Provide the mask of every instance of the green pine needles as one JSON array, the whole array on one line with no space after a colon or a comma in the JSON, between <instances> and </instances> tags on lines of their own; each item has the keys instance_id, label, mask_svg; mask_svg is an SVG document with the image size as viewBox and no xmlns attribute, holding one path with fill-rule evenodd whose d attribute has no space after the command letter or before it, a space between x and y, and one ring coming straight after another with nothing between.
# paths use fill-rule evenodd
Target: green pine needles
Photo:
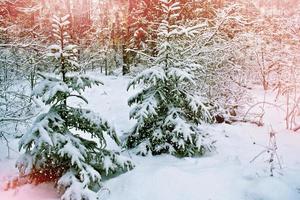
<instances>
[{"instance_id":1,"label":"green pine needles","mask_svg":"<svg viewBox=\"0 0 300 200\"><path fill-rule=\"evenodd\" d=\"M150 69L146 70L131 81L127 89L137 86L143 88L128 100L129 105L134 106L130 114L130 118L135 119L136 123L126 142L126 147L135 149L137 154L146 155L150 153L154 155L166 153L181 157L202 155L207 151L213 149L213 142L208 134L204 133L198 126L201 122L209 122L211 118L209 111L200 99L190 94L188 88L194 85L193 77L190 73L192 66L196 65L192 57L186 49L190 46L185 45L187 41L191 41L198 27L192 27L186 28L178 25L178 20L176 20L179 15L180 8L178 2L161 0L160 3L164 18L160 25L158 36L158 54L154 57L146 56Z\"/></svg>"},{"instance_id":2,"label":"green pine needles","mask_svg":"<svg viewBox=\"0 0 300 200\"><path fill-rule=\"evenodd\" d=\"M26 177L37 183L53 181L62 193L62 200L94 200L99 198L98 192L101 187L101 181L103 174L105 176L129 170L133 167L131 161L126 158L121 156L119 152L108 150L106 148L105 134L109 135L117 144L121 144L112 126L106 121L91 111L80 108L73 107L67 103L68 98L72 97L76 97L86 102L88 101L81 94L85 88L101 84L99 81L82 75L72 75L69 73L78 70L77 53L76 46L69 44L70 37L66 31L68 24L68 16L60 18L54 16L53 31L57 44L50 46L48 56L52 58L55 65L55 70L53 74L40 74L41 79L34 88L33 93L36 97L41 99L49 109L38 116L29 131L22 136L19 145L20 150L24 148L25 152L16 163L22 176ZM86 137L82 137L76 130L84 132Z\"/></svg>"}]
</instances>

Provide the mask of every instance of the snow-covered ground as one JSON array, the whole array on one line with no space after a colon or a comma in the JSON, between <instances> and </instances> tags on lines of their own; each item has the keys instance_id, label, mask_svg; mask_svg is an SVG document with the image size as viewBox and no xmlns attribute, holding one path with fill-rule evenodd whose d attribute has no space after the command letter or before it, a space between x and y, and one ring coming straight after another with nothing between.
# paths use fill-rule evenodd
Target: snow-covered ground
<instances>
[{"instance_id":1,"label":"snow-covered ground","mask_svg":"<svg viewBox=\"0 0 300 200\"><path fill-rule=\"evenodd\" d=\"M251 124L242 123L231 125L226 124L210 125L203 126L204 130L210 133L216 141L216 151L199 158L185 158L181 159L166 155L142 157L134 155L124 151L125 155L131 156L136 166L133 170L105 182L105 186L111 193L106 196L108 200L300 200L300 135L285 130L282 110L266 105L264 118L265 126L261 127ZM88 108L100 113L114 125L120 136L132 126L134 122L128 119L128 113L130 109L127 105L127 99L133 91L126 92L129 77L100 76L105 85L89 89L84 93L89 101ZM38 186L28 185L9 191L0 190L0 200L58 200L59 196L51 184L43 184ZM251 163L249 162L268 145L270 126L277 132L278 155L282 166L281 171L277 164L274 177L269 176L269 165L266 160L270 154L264 153ZM18 154L13 152L11 160L6 158L6 148L5 143L0 143L0 185L18 174L14 166ZM256 102L263 99L263 92L259 90L254 90ZM17 150L17 141L11 141L12 148ZM268 101L275 100L272 94L267 94ZM84 104L79 102L80 106L85 106Z\"/></svg>"}]
</instances>

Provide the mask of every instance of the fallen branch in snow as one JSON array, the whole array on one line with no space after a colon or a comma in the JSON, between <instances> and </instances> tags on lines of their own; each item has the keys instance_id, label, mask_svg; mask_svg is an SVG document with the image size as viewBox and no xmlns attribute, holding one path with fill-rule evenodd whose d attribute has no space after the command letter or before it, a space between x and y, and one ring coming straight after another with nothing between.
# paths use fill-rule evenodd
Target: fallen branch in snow
<instances>
[{"instance_id":1,"label":"fallen branch in snow","mask_svg":"<svg viewBox=\"0 0 300 200\"><path fill-rule=\"evenodd\" d=\"M240 119L234 118L230 118L230 122L233 123L235 122L248 123L257 125L259 127L263 126L264 124L263 122L259 120L257 121L249 119L244 119L246 118Z\"/></svg>"}]
</instances>

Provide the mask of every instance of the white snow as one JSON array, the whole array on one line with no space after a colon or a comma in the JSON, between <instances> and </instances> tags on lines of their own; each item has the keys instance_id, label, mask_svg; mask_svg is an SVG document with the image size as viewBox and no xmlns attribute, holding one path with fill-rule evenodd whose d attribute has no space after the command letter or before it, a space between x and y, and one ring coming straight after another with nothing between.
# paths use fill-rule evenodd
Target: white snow
<instances>
[{"instance_id":1,"label":"white snow","mask_svg":"<svg viewBox=\"0 0 300 200\"><path fill-rule=\"evenodd\" d=\"M133 160L136 166L133 170L104 182L104 186L110 191L110 195L106 195L109 200L240 200L300 200L300 134L286 131L283 112L269 105L266 105L264 118L265 126L261 127L247 123L230 125L226 124L212 125L207 125L200 127L212 135L216 141L216 151L199 158L185 158L181 159L166 155L141 157L125 151ZM130 109L126 100L132 95L133 91L126 91L130 78L99 75L105 86L94 87L86 90L84 94L89 102L88 107L82 102L71 102L100 113L107 120L114 125L119 136L123 136L125 132L131 129L134 124L129 118ZM36 185L26 185L13 190L5 191L0 188L0 200L58 200L59 196L51 184ZM278 153L283 169L276 165L276 172L274 177L269 176L269 165L265 161L269 155L264 154L251 163L252 159L268 145L270 124L277 134ZM4 186L5 182L18 175L14 165L18 155L13 151L11 160L6 158L6 147L4 142L0 141L0 186ZM263 99L263 92L255 89L253 93L257 102ZM17 151L17 140L11 140L11 147ZM274 95L267 94L268 101L274 101ZM252 111L260 111L259 106ZM93 73L94 77L98 75Z\"/></svg>"}]
</instances>

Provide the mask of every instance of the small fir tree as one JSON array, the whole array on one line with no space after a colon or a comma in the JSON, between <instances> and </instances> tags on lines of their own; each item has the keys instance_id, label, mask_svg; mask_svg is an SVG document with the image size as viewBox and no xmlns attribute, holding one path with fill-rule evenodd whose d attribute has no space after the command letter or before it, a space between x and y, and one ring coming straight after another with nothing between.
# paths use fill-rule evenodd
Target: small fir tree
<instances>
[{"instance_id":1,"label":"small fir tree","mask_svg":"<svg viewBox=\"0 0 300 200\"><path fill-rule=\"evenodd\" d=\"M128 89L137 85L143 88L128 100L129 105L135 105L129 116L137 121L126 142L126 147L137 149L137 154L146 155L151 152L154 155L165 153L172 154L178 156L191 156L202 155L205 151L210 150L213 146L212 141L208 134L203 133L198 126L202 122L207 122L211 120L208 110L201 100L190 94L187 88L194 84L193 77L190 72L192 67L196 65L192 58L184 50L190 47L185 45L185 41L191 42L198 27L192 27L186 28L179 25L177 19L180 7L178 2L161 0L160 3L164 19L160 25L158 36L157 47L158 53L156 57L147 56L149 65L152 67L145 71L133 79L129 84Z\"/></svg>"},{"instance_id":2,"label":"small fir tree","mask_svg":"<svg viewBox=\"0 0 300 200\"><path fill-rule=\"evenodd\" d=\"M17 163L21 175L36 183L47 182L51 181L56 183L59 190L63 192L61 199L66 200L94 200L99 198L97 192L101 187L101 181L102 175L106 175L131 169L133 166L129 160L123 157L117 152L111 151L106 149L105 134L109 135L118 145L120 143L114 130L107 121L104 120L91 111L80 108L76 108L68 105L67 100L70 97L77 97L86 102L86 100L81 94L86 87L90 87L94 84L98 85L100 82L83 75L77 75L68 73L78 69L76 46L69 44L69 36L66 31L68 24L68 16L60 18L54 16L53 30L54 36L57 40L57 45L50 45L50 53L47 55L53 58L55 65L55 69L53 74L40 74L41 78L33 90L33 95L41 99L49 108L48 112L40 114L36 119L32 127L20 138L19 148L26 150ZM73 131L79 130L90 136L84 137Z\"/></svg>"}]
</instances>

